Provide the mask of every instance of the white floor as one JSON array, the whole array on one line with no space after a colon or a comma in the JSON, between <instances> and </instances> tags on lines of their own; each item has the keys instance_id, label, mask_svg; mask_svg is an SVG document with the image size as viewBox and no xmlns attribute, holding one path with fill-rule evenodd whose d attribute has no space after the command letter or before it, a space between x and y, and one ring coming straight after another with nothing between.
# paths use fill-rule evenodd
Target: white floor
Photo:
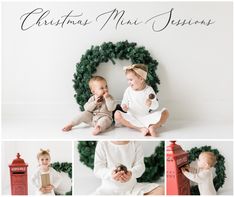
<instances>
[{"instance_id":1,"label":"white floor","mask_svg":"<svg viewBox=\"0 0 235 197\"><path fill-rule=\"evenodd\" d=\"M97 136L94 136L91 134L92 128L87 126L84 124L74 128L71 132L62 132L61 128L62 129L65 124L67 120L47 118L43 119L33 119L27 118L21 117L23 118L2 118L2 138L7 140L10 139L25 139L23 140L32 139L80 139L78 140L85 139L140 139L156 139L152 137L148 136L143 136L140 132L130 129L124 127L116 126L101 134ZM157 139L233 139L233 127L232 123L211 122L204 122L182 121L175 121L169 120L165 126L159 129L159 136Z\"/></svg>"}]
</instances>

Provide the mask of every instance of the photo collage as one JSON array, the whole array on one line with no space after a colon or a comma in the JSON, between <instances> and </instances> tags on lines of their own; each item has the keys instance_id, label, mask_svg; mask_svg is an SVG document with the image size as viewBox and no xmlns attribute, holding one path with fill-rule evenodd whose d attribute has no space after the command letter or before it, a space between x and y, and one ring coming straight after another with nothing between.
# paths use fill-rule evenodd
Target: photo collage
<instances>
[{"instance_id":1,"label":"photo collage","mask_svg":"<svg viewBox=\"0 0 235 197\"><path fill-rule=\"evenodd\" d=\"M23 195L31 196L52 195L74 196L101 195L159 195L163 196L182 195L210 195L233 196L234 137L233 132L233 1L130 1L1 1L2 72L1 83L2 97L0 161L0 196Z\"/></svg>"}]
</instances>

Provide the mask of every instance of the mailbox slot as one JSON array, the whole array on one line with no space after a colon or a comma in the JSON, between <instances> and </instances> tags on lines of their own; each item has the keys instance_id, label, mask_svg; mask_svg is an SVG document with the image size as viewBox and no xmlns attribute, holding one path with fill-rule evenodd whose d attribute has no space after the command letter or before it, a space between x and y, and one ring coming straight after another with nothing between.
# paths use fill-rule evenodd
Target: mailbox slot
<instances>
[{"instance_id":1,"label":"mailbox slot","mask_svg":"<svg viewBox=\"0 0 235 197\"><path fill-rule=\"evenodd\" d=\"M14 172L11 174L26 174L23 172Z\"/></svg>"}]
</instances>

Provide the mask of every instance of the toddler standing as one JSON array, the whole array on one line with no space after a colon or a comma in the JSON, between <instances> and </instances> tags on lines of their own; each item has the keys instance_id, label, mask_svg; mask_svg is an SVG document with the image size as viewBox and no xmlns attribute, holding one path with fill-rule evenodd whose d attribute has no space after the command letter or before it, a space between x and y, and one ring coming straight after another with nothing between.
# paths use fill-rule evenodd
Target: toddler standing
<instances>
[{"instance_id":1,"label":"toddler standing","mask_svg":"<svg viewBox=\"0 0 235 197\"><path fill-rule=\"evenodd\" d=\"M41 149L39 153L37 155L39 166L33 175L31 179L33 184L36 188L36 194L41 195L55 195L54 189L56 189L59 185L62 179L59 172L58 172L51 167L50 166L51 157L50 156L49 150L43 150ZM44 175L48 175L49 177L50 184L49 184L45 186L42 185L42 176Z\"/></svg>"},{"instance_id":2,"label":"toddler standing","mask_svg":"<svg viewBox=\"0 0 235 197\"><path fill-rule=\"evenodd\" d=\"M199 189L200 195L216 195L216 191L214 187L213 180L213 166L214 166L216 162L216 158L214 154L211 152L203 152L199 155L198 164L198 169L186 168L182 168L182 171L185 176L192 181L198 183L198 187Z\"/></svg>"}]
</instances>

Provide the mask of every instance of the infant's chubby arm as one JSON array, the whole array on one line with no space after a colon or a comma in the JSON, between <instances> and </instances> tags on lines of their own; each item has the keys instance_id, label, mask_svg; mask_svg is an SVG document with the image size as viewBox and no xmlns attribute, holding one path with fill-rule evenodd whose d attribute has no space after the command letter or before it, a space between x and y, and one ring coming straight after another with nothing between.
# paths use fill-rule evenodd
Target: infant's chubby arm
<instances>
[{"instance_id":1,"label":"infant's chubby arm","mask_svg":"<svg viewBox=\"0 0 235 197\"><path fill-rule=\"evenodd\" d=\"M97 104L97 102L94 96L93 96L91 97L90 97L88 101L86 102L88 103L85 103L84 107L86 111L92 111L96 108Z\"/></svg>"},{"instance_id":2,"label":"infant's chubby arm","mask_svg":"<svg viewBox=\"0 0 235 197\"><path fill-rule=\"evenodd\" d=\"M112 96L107 92L102 96L104 97L107 108L109 111L114 111L116 107L116 103Z\"/></svg>"},{"instance_id":3,"label":"infant's chubby arm","mask_svg":"<svg viewBox=\"0 0 235 197\"><path fill-rule=\"evenodd\" d=\"M197 172L193 173L189 171L195 171L193 170L186 171L186 170L182 168L182 170L181 168L183 174L189 179L192 181L197 182L195 183L200 183L204 181L204 180L208 178L208 173L207 171L203 171L196 173Z\"/></svg>"},{"instance_id":4,"label":"infant's chubby arm","mask_svg":"<svg viewBox=\"0 0 235 197\"><path fill-rule=\"evenodd\" d=\"M145 105L149 108L153 110L156 110L159 106L158 99L157 101L157 96L152 87L148 86L150 87L147 88L146 95Z\"/></svg>"}]
</instances>

